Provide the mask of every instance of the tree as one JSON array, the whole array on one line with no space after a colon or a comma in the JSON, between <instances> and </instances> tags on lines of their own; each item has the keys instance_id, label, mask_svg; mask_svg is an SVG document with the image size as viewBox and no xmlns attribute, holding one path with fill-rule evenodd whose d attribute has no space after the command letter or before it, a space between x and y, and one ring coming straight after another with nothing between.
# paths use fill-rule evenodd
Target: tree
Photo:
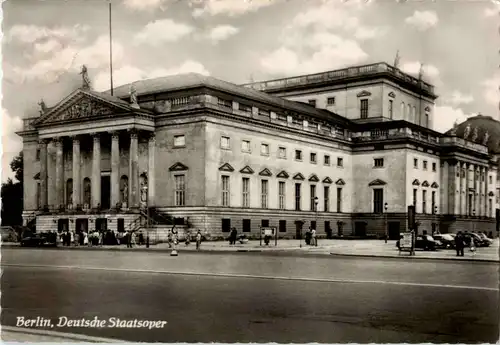
<instances>
[{"instance_id":1,"label":"tree","mask_svg":"<svg viewBox=\"0 0 500 345\"><path fill-rule=\"evenodd\" d=\"M21 151L20 154L14 158L10 164L10 166L15 175L17 182L15 182L10 178L8 178L7 183L2 183L1 190L1 198L2 202L1 213L1 226L7 226L22 225L23 195L23 154Z\"/></svg>"}]
</instances>

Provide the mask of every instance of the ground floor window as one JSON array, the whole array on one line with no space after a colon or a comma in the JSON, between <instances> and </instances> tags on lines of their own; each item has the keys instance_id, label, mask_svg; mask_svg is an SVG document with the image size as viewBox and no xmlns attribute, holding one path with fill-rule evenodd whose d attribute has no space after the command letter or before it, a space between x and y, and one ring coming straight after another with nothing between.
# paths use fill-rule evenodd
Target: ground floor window
<instances>
[{"instance_id":1,"label":"ground floor window","mask_svg":"<svg viewBox=\"0 0 500 345\"><path fill-rule=\"evenodd\" d=\"M124 219L122 218L118 218L117 221L117 231L120 232L125 232L124 221Z\"/></svg>"},{"instance_id":2,"label":"ground floor window","mask_svg":"<svg viewBox=\"0 0 500 345\"><path fill-rule=\"evenodd\" d=\"M311 221L311 230L314 229L316 230L316 221Z\"/></svg>"},{"instance_id":3,"label":"ground floor window","mask_svg":"<svg viewBox=\"0 0 500 345\"><path fill-rule=\"evenodd\" d=\"M58 219L57 224L58 224L58 228L57 229L59 233L69 231L69 219Z\"/></svg>"},{"instance_id":4,"label":"ground floor window","mask_svg":"<svg viewBox=\"0 0 500 345\"><path fill-rule=\"evenodd\" d=\"M231 220L226 218L223 218L222 221L222 232L230 232L231 226Z\"/></svg>"},{"instance_id":5,"label":"ground floor window","mask_svg":"<svg viewBox=\"0 0 500 345\"><path fill-rule=\"evenodd\" d=\"M267 220L263 219L262 221L261 219L261 227L269 227L269 220Z\"/></svg>"},{"instance_id":6,"label":"ground floor window","mask_svg":"<svg viewBox=\"0 0 500 345\"><path fill-rule=\"evenodd\" d=\"M286 220L279 220L279 232L286 232Z\"/></svg>"},{"instance_id":7,"label":"ground floor window","mask_svg":"<svg viewBox=\"0 0 500 345\"><path fill-rule=\"evenodd\" d=\"M105 218L97 218L95 222L95 230L98 231L106 231L107 229L107 219Z\"/></svg>"},{"instance_id":8,"label":"ground floor window","mask_svg":"<svg viewBox=\"0 0 500 345\"><path fill-rule=\"evenodd\" d=\"M243 219L243 227L242 231L245 232L251 232L251 220L249 219Z\"/></svg>"},{"instance_id":9,"label":"ground floor window","mask_svg":"<svg viewBox=\"0 0 500 345\"><path fill-rule=\"evenodd\" d=\"M87 232L88 234L88 219L86 218L79 218L81 219L76 219L76 225L75 229L78 234L78 232L82 233L83 232Z\"/></svg>"}]
</instances>

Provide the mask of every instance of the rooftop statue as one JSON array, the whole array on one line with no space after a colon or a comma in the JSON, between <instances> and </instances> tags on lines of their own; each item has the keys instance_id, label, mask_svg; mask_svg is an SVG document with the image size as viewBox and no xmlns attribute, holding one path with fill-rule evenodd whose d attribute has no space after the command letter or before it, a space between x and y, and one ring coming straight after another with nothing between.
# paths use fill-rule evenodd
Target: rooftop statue
<instances>
[{"instance_id":1,"label":"rooftop statue","mask_svg":"<svg viewBox=\"0 0 500 345\"><path fill-rule=\"evenodd\" d=\"M466 139L467 139L469 135L471 130L470 125L471 124L467 124L467 126L464 131L463 138Z\"/></svg>"},{"instance_id":2,"label":"rooftop statue","mask_svg":"<svg viewBox=\"0 0 500 345\"><path fill-rule=\"evenodd\" d=\"M472 134L471 141L475 142L477 140L478 136L478 130L477 125L474 129Z\"/></svg>"},{"instance_id":3,"label":"rooftop statue","mask_svg":"<svg viewBox=\"0 0 500 345\"><path fill-rule=\"evenodd\" d=\"M458 124L457 121L455 121L453 127L450 132L450 135L455 136L457 135Z\"/></svg>"},{"instance_id":4,"label":"rooftop statue","mask_svg":"<svg viewBox=\"0 0 500 345\"><path fill-rule=\"evenodd\" d=\"M82 76L82 89L89 90L91 89L91 82L88 75L88 71L86 66L82 64L82 68L80 73Z\"/></svg>"},{"instance_id":5,"label":"rooftop statue","mask_svg":"<svg viewBox=\"0 0 500 345\"><path fill-rule=\"evenodd\" d=\"M483 138L482 144L486 146L488 142L490 136L488 131L486 131Z\"/></svg>"},{"instance_id":6,"label":"rooftop statue","mask_svg":"<svg viewBox=\"0 0 500 345\"><path fill-rule=\"evenodd\" d=\"M133 84L132 86L131 84L130 88L130 92L129 90L130 96L130 100L131 106L135 108L139 108L139 106L137 102L137 91Z\"/></svg>"},{"instance_id":7,"label":"rooftop statue","mask_svg":"<svg viewBox=\"0 0 500 345\"><path fill-rule=\"evenodd\" d=\"M39 109L40 115L43 115L48 109L43 99L42 98L38 104L40 107L40 111Z\"/></svg>"}]
</instances>

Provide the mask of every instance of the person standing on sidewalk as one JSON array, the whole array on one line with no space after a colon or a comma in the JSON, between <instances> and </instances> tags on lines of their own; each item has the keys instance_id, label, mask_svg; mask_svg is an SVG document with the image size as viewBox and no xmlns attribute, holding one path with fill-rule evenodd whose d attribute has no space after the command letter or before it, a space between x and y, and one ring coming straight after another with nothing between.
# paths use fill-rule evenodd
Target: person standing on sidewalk
<instances>
[{"instance_id":1,"label":"person standing on sidewalk","mask_svg":"<svg viewBox=\"0 0 500 345\"><path fill-rule=\"evenodd\" d=\"M311 231L312 245L317 247L317 241L316 230L314 227Z\"/></svg>"},{"instance_id":2,"label":"person standing on sidewalk","mask_svg":"<svg viewBox=\"0 0 500 345\"><path fill-rule=\"evenodd\" d=\"M196 249L199 250L200 250L201 242L202 238L201 231L198 229L196 236Z\"/></svg>"},{"instance_id":3,"label":"person standing on sidewalk","mask_svg":"<svg viewBox=\"0 0 500 345\"><path fill-rule=\"evenodd\" d=\"M472 256L475 256L476 252L476 248L473 236L471 234L470 239L470 251L472 252Z\"/></svg>"},{"instance_id":4,"label":"person standing on sidewalk","mask_svg":"<svg viewBox=\"0 0 500 345\"><path fill-rule=\"evenodd\" d=\"M465 245L463 236L461 232L459 231L456 236L455 239L455 245L457 256L464 256L464 245Z\"/></svg>"}]
</instances>

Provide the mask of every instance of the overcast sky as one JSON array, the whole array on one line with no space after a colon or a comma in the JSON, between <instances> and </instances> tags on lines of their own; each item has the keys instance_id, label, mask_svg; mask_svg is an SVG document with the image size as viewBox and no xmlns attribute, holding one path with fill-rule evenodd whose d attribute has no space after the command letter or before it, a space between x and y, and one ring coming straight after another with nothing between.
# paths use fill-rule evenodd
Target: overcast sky
<instances>
[{"instance_id":1,"label":"overcast sky","mask_svg":"<svg viewBox=\"0 0 500 345\"><path fill-rule=\"evenodd\" d=\"M112 11L114 52L113 61L115 86L140 79L187 72L202 73L236 83L331 70L351 65L383 61L393 64L396 51L400 51L400 67L410 73L418 74L420 63L425 63L425 79L435 85L438 97L436 109L435 130L444 131L450 128L456 119L462 121L472 114L480 113L498 118L500 46L498 31L499 7L491 1L410 1L376 0L368 2L353 0L135 0L112 0ZM9 162L22 149L21 140L13 133L22 127L21 118L37 115L38 102L42 97L50 107L79 86L81 65L86 64L95 89L101 91L109 89L108 4L102 0L24 0L20 1L8 0L3 3L3 23L2 142L3 146L2 181L11 176Z\"/></svg>"}]
</instances>

